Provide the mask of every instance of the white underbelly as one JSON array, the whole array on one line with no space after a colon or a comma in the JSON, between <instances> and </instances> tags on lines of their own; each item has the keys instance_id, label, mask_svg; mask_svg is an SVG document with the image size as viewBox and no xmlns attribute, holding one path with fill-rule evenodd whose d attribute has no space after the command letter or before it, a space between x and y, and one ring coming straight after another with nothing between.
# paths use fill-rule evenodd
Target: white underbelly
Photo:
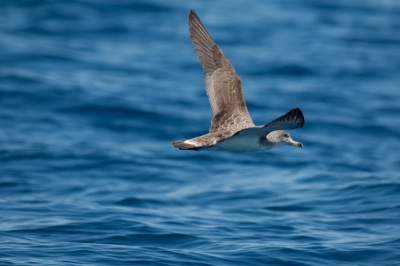
<instances>
[{"instance_id":1,"label":"white underbelly","mask_svg":"<svg viewBox=\"0 0 400 266\"><path fill-rule=\"evenodd\" d=\"M217 150L221 150L235 152L253 152L262 150L266 149L259 143L258 138L251 137L247 136L244 136L240 134L238 134L231 137L216 143L216 144L211 147L210 148L210 149Z\"/></svg>"}]
</instances>

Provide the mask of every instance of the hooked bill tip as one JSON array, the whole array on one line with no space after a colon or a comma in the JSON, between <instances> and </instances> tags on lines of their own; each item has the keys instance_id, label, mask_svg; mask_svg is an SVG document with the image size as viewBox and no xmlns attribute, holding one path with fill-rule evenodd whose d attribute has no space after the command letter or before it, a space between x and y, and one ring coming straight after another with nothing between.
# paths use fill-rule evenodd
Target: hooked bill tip
<instances>
[{"instance_id":1,"label":"hooked bill tip","mask_svg":"<svg viewBox=\"0 0 400 266\"><path fill-rule=\"evenodd\" d=\"M300 147L301 149L303 148L303 144L301 142L297 142L291 139L290 139L286 142L290 145Z\"/></svg>"}]
</instances>

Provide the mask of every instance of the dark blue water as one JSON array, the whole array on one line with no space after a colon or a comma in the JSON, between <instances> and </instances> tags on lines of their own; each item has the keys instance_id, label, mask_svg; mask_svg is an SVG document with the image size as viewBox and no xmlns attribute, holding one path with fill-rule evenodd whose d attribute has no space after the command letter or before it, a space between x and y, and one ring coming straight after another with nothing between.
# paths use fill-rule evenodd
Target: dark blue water
<instances>
[{"instance_id":1,"label":"dark blue water","mask_svg":"<svg viewBox=\"0 0 400 266\"><path fill-rule=\"evenodd\" d=\"M396 1L281 1L112 1L27 1L3 0L0 4L0 265L264 265L400 265L400 3ZM187 152L172 148L171 141L194 137L208 132L212 114L205 92L201 68L189 38L186 15L191 7L195 10L241 77L249 110L256 124L265 124L295 107L302 108L306 120L305 127L290 132L294 139L305 144L303 149L287 146L261 153Z\"/></svg>"}]
</instances>

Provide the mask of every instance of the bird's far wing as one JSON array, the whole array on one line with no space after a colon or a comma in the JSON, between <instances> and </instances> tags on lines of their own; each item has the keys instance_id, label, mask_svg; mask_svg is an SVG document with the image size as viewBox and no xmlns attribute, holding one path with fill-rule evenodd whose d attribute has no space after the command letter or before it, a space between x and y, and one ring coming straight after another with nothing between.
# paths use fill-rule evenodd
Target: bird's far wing
<instances>
[{"instance_id":1,"label":"bird's far wing","mask_svg":"<svg viewBox=\"0 0 400 266\"><path fill-rule=\"evenodd\" d=\"M264 137L273 131L278 130L290 130L295 129L299 127L303 127L305 120L302 111L298 108L294 108L282 116L269 123L264 126L248 128L241 131L237 134L245 134L252 135L260 137Z\"/></svg>"},{"instance_id":2,"label":"bird's far wing","mask_svg":"<svg viewBox=\"0 0 400 266\"><path fill-rule=\"evenodd\" d=\"M271 131L278 130L290 130L295 129L299 127L303 127L305 121L304 118L302 111L298 108L294 108L288 112L284 115L278 118L262 127Z\"/></svg>"}]
</instances>

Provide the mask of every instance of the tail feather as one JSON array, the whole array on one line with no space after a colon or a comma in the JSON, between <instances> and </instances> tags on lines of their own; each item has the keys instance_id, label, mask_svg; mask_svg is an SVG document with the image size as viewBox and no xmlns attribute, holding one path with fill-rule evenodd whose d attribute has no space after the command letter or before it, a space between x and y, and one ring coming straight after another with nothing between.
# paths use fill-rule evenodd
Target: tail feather
<instances>
[{"instance_id":1,"label":"tail feather","mask_svg":"<svg viewBox=\"0 0 400 266\"><path fill-rule=\"evenodd\" d=\"M182 150L192 150L196 151L200 149L201 148L194 145L190 144L184 142L184 140L178 140L174 142L172 142L172 145L176 148L178 148Z\"/></svg>"}]
</instances>

